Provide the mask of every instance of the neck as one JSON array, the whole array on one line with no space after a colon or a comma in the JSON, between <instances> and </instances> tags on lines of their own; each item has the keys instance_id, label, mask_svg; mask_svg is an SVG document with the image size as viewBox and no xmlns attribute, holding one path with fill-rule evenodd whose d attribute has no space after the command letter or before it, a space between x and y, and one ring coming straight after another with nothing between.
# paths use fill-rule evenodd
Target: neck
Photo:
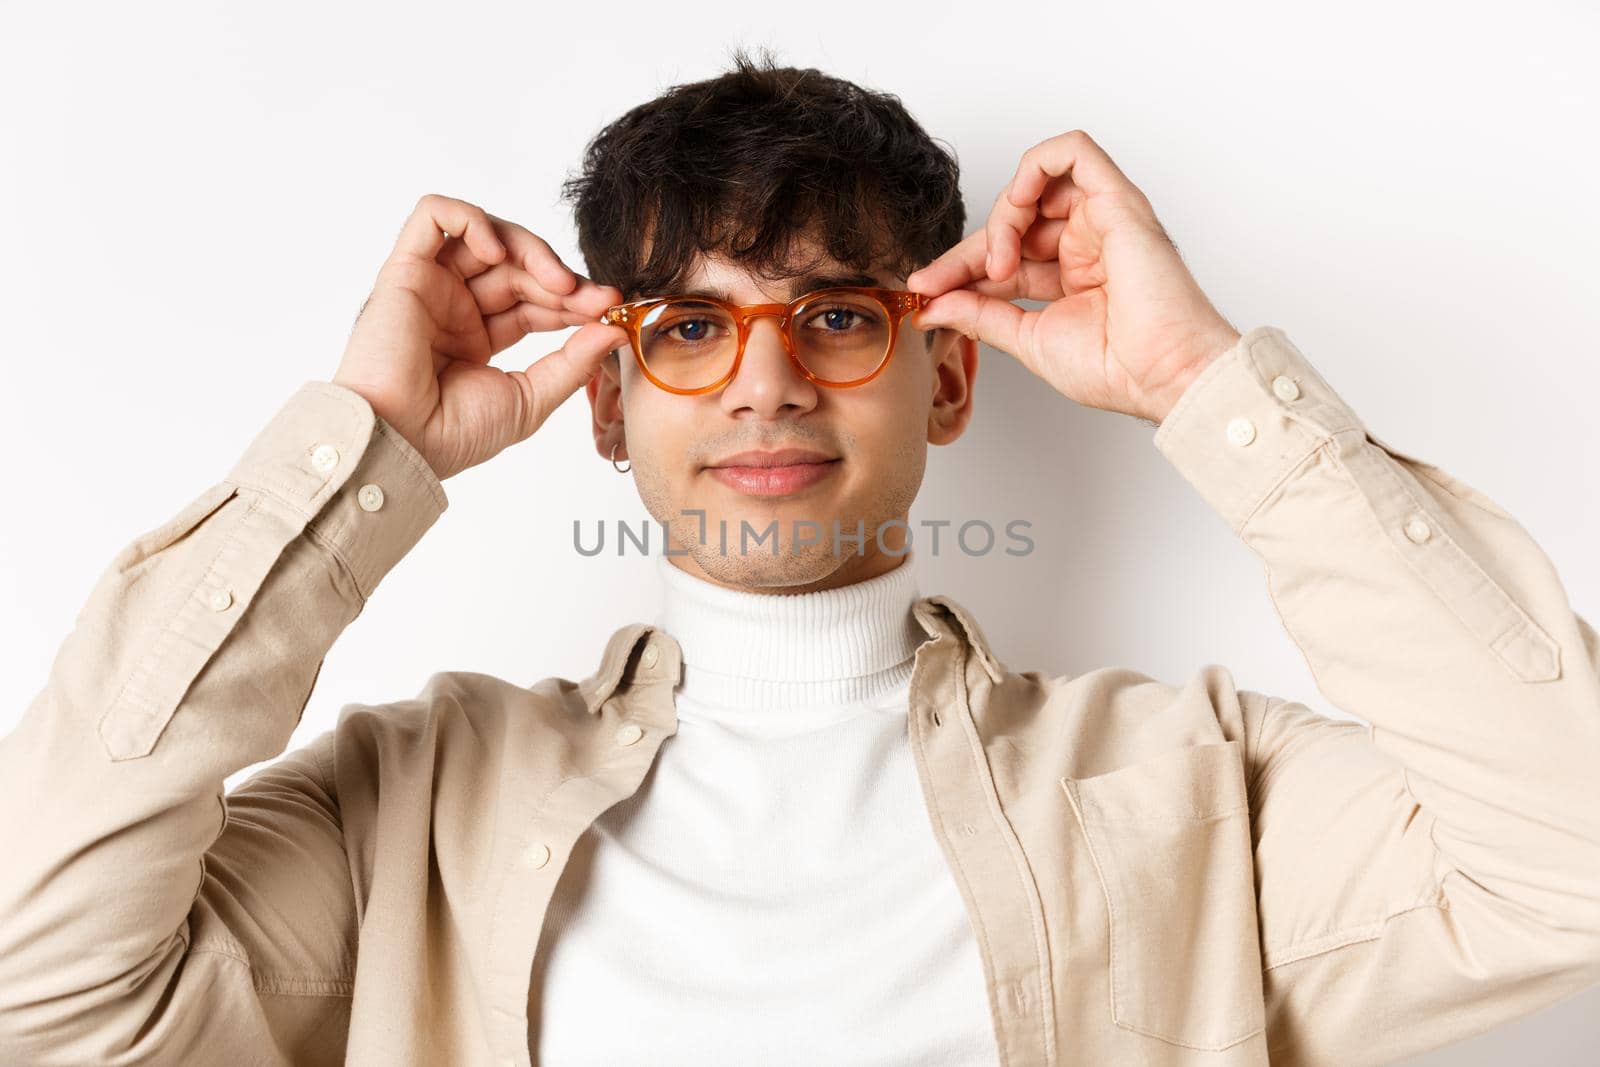
<instances>
[{"instance_id":1,"label":"neck","mask_svg":"<svg viewBox=\"0 0 1600 1067\"><path fill-rule=\"evenodd\" d=\"M909 677L915 650L925 637L911 610L919 595L909 553L893 567L857 582L801 591L762 592L721 584L676 565L672 556L657 557L662 597L658 625L680 643L685 671L679 692L704 701L765 706L869 701L897 690Z\"/></svg>"}]
</instances>

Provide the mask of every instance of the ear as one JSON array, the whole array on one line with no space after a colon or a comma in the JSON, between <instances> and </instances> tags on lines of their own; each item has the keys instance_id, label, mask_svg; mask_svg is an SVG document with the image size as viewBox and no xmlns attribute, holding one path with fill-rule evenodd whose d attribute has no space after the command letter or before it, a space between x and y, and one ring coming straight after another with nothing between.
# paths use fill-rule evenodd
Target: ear
<instances>
[{"instance_id":1,"label":"ear","mask_svg":"<svg viewBox=\"0 0 1600 1067\"><path fill-rule=\"evenodd\" d=\"M934 364L933 397L928 419L928 440L931 444L942 445L952 443L960 437L971 418L974 386L978 360L978 341L952 328L937 328L931 353Z\"/></svg>"},{"instance_id":2,"label":"ear","mask_svg":"<svg viewBox=\"0 0 1600 1067\"><path fill-rule=\"evenodd\" d=\"M616 446L616 460L627 459L622 393L620 350L613 350L601 361L600 368L586 384L585 390L591 406L593 434L597 451L601 456L610 459L613 447Z\"/></svg>"}]
</instances>

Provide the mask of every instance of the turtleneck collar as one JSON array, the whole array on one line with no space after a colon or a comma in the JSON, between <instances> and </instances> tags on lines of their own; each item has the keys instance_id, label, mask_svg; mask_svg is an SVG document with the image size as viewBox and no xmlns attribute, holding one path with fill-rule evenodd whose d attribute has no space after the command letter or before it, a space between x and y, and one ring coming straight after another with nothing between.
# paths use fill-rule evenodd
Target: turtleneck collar
<instances>
[{"instance_id":1,"label":"turtleneck collar","mask_svg":"<svg viewBox=\"0 0 1600 1067\"><path fill-rule=\"evenodd\" d=\"M735 705L796 705L870 702L897 692L909 680L915 649L927 637L911 610L919 595L910 551L892 571L828 591L768 594L729 589L678 568L663 554L656 558L662 600L656 624L680 643L684 667L678 692L708 703Z\"/></svg>"}]
</instances>

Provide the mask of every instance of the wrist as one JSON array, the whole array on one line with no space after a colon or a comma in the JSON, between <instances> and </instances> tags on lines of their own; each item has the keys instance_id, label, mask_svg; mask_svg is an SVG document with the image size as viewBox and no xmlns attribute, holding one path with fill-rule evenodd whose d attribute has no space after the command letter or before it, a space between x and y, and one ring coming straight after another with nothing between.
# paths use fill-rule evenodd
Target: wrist
<instances>
[{"instance_id":1,"label":"wrist","mask_svg":"<svg viewBox=\"0 0 1600 1067\"><path fill-rule=\"evenodd\" d=\"M1192 353L1182 365L1182 369L1159 388L1151 392L1149 406L1140 416L1157 427L1162 423L1192 382L1212 363L1230 349L1243 336L1230 326L1225 326L1196 341L1192 348Z\"/></svg>"},{"instance_id":2,"label":"wrist","mask_svg":"<svg viewBox=\"0 0 1600 1067\"><path fill-rule=\"evenodd\" d=\"M441 472L437 461L422 450L419 431L401 424L400 413L387 399L380 390L372 388L364 383L336 375L329 381L334 385L353 393L367 404L378 421L382 422L389 432L401 442L418 460L424 464L437 481L441 481L449 475Z\"/></svg>"}]
</instances>

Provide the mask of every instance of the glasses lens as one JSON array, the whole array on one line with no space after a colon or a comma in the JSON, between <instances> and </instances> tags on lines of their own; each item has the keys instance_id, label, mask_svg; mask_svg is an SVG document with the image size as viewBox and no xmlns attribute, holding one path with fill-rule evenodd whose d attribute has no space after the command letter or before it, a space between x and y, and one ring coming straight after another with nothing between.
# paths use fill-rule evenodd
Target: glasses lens
<instances>
[{"instance_id":1,"label":"glasses lens","mask_svg":"<svg viewBox=\"0 0 1600 1067\"><path fill-rule=\"evenodd\" d=\"M790 321L790 335L798 360L814 377L830 383L848 384L873 375L888 355L891 339L888 311L874 297L847 291L824 291L797 307ZM706 388L726 376L737 357L738 325L725 309L705 301L681 300L657 305L647 313L638 328L644 363L654 377L671 388L690 390Z\"/></svg>"},{"instance_id":2,"label":"glasses lens","mask_svg":"<svg viewBox=\"0 0 1600 1067\"><path fill-rule=\"evenodd\" d=\"M736 323L724 309L712 304L696 301L681 301L658 305L650 310L642 321L639 332L644 362L652 375L671 387L692 390L711 385L728 372L736 356L738 333Z\"/></svg>"},{"instance_id":3,"label":"glasses lens","mask_svg":"<svg viewBox=\"0 0 1600 1067\"><path fill-rule=\"evenodd\" d=\"M795 350L801 363L817 378L834 383L852 382L870 375L880 366L888 353L890 341L889 321L884 307L872 297L857 293L836 292L820 294L797 309L789 326Z\"/></svg>"}]
</instances>

